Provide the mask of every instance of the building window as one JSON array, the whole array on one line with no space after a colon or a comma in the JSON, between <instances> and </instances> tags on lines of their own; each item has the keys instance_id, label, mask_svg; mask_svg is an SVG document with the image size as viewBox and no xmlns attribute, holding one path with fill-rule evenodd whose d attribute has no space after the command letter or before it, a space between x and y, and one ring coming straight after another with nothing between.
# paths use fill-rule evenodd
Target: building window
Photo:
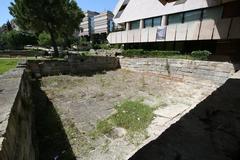
<instances>
[{"instance_id":1,"label":"building window","mask_svg":"<svg viewBox=\"0 0 240 160\"><path fill-rule=\"evenodd\" d=\"M153 27L160 26L161 26L162 17L157 17L153 18Z\"/></svg>"},{"instance_id":2,"label":"building window","mask_svg":"<svg viewBox=\"0 0 240 160\"><path fill-rule=\"evenodd\" d=\"M113 32L114 28L114 24L113 20L109 20L108 25L109 23L109 32Z\"/></svg>"},{"instance_id":3,"label":"building window","mask_svg":"<svg viewBox=\"0 0 240 160\"><path fill-rule=\"evenodd\" d=\"M149 18L151 19L145 19L144 22L144 28L151 27L153 26L153 19Z\"/></svg>"},{"instance_id":4,"label":"building window","mask_svg":"<svg viewBox=\"0 0 240 160\"><path fill-rule=\"evenodd\" d=\"M140 25L140 20L136 21L134 21L130 22L130 28L131 30L135 29L139 29Z\"/></svg>"},{"instance_id":5,"label":"building window","mask_svg":"<svg viewBox=\"0 0 240 160\"><path fill-rule=\"evenodd\" d=\"M223 7L221 6L222 7L218 7L208 8L203 10L203 19L211 19L216 20L221 18L222 16L223 11Z\"/></svg>"},{"instance_id":6,"label":"building window","mask_svg":"<svg viewBox=\"0 0 240 160\"><path fill-rule=\"evenodd\" d=\"M94 17L90 17L89 20L90 18L90 28L89 26L90 30L90 33L94 33L95 24L94 21Z\"/></svg>"},{"instance_id":7,"label":"building window","mask_svg":"<svg viewBox=\"0 0 240 160\"><path fill-rule=\"evenodd\" d=\"M179 13L177 14L173 14L168 16L168 23L169 25L174 24L182 23L183 21L183 13Z\"/></svg>"},{"instance_id":8,"label":"building window","mask_svg":"<svg viewBox=\"0 0 240 160\"><path fill-rule=\"evenodd\" d=\"M184 22L188 22L201 20L202 11L201 10L197 10L195 11L185 12L184 15Z\"/></svg>"},{"instance_id":9,"label":"building window","mask_svg":"<svg viewBox=\"0 0 240 160\"><path fill-rule=\"evenodd\" d=\"M154 18L145 19L144 21L144 28L151 27L161 26L161 17L156 17Z\"/></svg>"}]
</instances>

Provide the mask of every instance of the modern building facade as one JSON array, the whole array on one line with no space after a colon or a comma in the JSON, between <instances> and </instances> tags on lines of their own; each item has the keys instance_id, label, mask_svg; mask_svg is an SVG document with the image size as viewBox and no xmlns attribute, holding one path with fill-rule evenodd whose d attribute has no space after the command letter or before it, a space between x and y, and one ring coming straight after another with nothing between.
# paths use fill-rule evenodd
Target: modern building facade
<instances>
[{"instance_id":1,"label":"modern building facade","mask_svg":"<svg viewBox=\"0 0 240 160\"><path fill-rule=\"evenodd\" d=\"M98 15L99 14L98 12L88 11L86 13L85 11L85 16L82 21L80 25L80 31L79 36L90 36L94 31L94 16Z\"/></svg>"},{"instance_id":2,"label":"modern building facade","mask_svg":"<svg viewBox=\"0 0 240 160\"><path fill-rule=\"evenodd\" d=\"M114 22L118 25L122 26L123 31L115 32L110 33L107 38L110 44L129 44L157 42L190 42L195 43L200 41L205 43L207 41L216 42L216 45L221 45L230 43L238 46L240 35L240 1L236 0L119 0L119 1L114 11Z\"/></svg>"},{"instance_id":3,"label":"modern building facade","mask_svg":"<svg viewBox=\"0 0 240 160\"><path fill-rule=\"evenodd\" d=\"M105 34L107 35L112 30L114 26L113 21L113 13L109 11L104 12L100 13L91 11L87 11L86 13L85 11L85 17L81 23L80 26L80 31L79 35L82 36L89 37L92 35L101 34Z\"/></svg>"}]
</instances>

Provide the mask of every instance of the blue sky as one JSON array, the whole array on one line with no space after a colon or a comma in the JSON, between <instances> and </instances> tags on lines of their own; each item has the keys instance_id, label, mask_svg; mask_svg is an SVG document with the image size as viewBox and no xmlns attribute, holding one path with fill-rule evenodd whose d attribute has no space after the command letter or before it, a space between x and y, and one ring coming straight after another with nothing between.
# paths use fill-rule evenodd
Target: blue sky
<instances>
[{"instance_id":1,"label":"blue sky","mask_svg":"<svg viewBox=\"0 0 240 160\"><path fill-rule=\"evenodd\" d=\"M82 10L86 11L87 10L99 11L98 12L109 10L112 11L114 8L118 0L77 0L78 4ZM12 0L0 0L0 25L1 25L7 21L12 19L12 17L9 13L8 6L9 6L11 1L14 1Z\"/></svg>"}]
</instances>

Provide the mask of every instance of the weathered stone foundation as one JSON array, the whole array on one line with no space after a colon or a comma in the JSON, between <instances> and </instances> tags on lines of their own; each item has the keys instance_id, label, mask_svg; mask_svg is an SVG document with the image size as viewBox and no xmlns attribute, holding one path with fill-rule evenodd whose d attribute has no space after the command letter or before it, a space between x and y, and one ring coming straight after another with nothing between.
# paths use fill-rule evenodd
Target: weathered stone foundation
<instances>
[{"instance_id":1,"label":"weathered stone foundation","mask_svg":"<svg viewBox=\"0 0 240 160\"><path fill-rule=\"evenodd\" d=\"M220 62L202 61L190 60L176 59L154 58L124 58L120 59L121 68L126 69L127 69L138 72L150 72L160 74L160 75L179 79L182 79L190 77L195 78L203 79L212 81L219 84L223 84L235 71L239 69L239 66L237 66L231 63L225 62Z\"/></svg>"},{"instance_id":2,"label":"weathered stone foundation","mask_svg":"<svg viewBox=\"0 0 240 160\"><path fill-rule=\"evenodd\" d=\"M190 77L209 80L222 85L239 67L230 63L198 61L153 58L145 58L134 59L124 58L120 59L113 57L69 57L69 60L55 61L27 61L28 69L17 69L1 76L0 77L0 159L5 160L33 160L38 159L38 143L35 137L35 106L34 97L36 92L33 91L34 77L63 74L79 74L89 72L99 72L121 68L141 72L149 72L159 74L163 76L181 79ZM215 125L215 117L211 115L225 115L225 109L223 104L219 110L216 105L205 112L205 110L199 115L195 112L202 109L197 108L205 108L212 103L217 104L218 100L218 97L223 98L229 96L231 94L235 94L234 99L227 98L225 106L231 103L238 104L239 97L235 88L227 85L234 80L230 80L224 87L213 94L211 98L198 105L196 110L190 113L190 115L186 116L186 119L195 119L196 117L200 117L197 122L206 124L205 126L211 129L211 124ZM158 145L162 143L167 144L169 138L168 134L177 137L174 133L179 133L186 135L191 132L179 129L182 123L187 123L188 121L183 119L181 122L177 124L163 134L164 140L159 139L161 143L156 143ZM226 113L237 112L236 108L229 108ZM233 159L239 158L239 155L233 150L236 155ZM216 94L223 90L227 94ZM175 159L179 159L178 153L176 153ZM181 132L176 132L174 128L177 128ZM235 85L239 88L238 81ZM179 152L181 160L181 155L186 155ZM227 138L224 142L224 144L228 142ZM240 119L238 114L236 120ZM238 129L235 136L237 138ZM218 129L221 125L215 127ZM139 153L145 153L145 151ZM229 123L231 127L230 120Z\"/></svg>"},{"instance_id":3,"label":"weathered stone foundation","mask_svg":"<svg viewBox=\"0 0 240 160\"><path fill-rule=\"evenodd\" d=\"M1 91L0 95L1 105L1 112L0 116L1 120L0 126L1 124L0 141L1 139L0 158L2 160L36 160L36 148L34 142L34 129L35 125L34 118L34 106L32 100L32 91L31 78L28 72L21 69L19 69L14 71L0 77Z\"/></svg>"}]
</instances>

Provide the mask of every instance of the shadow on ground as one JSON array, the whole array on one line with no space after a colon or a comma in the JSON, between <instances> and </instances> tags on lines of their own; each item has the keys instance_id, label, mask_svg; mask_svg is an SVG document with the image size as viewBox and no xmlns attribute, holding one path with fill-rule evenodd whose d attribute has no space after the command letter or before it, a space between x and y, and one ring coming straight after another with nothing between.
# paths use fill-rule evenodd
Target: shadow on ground
<instances>
[{"instance_id":1,"label":"shadow on ground","mask_svg":"<svg viewBox=\"0 0 240 160\"><path fill-rule=\"evenodd\" d=\"M240 160L240 79L229 79L226 83L203 101L196 106L197 107L183 117L176 123L169 128L160 136L155 140L149 143L135 154L130 160Z\"/></svg>"},{"instance_id":2,"label":"shadow on ground","mask_svg":"<svg viewBox=\"0 0 240 160\"><path fill-rule=\"evenodd\" d=\"M40 89L40 85L37 81L34 87L34 97L33 99L36 106L36 134L38 141L39 153L39 160L74 160L76 159L66 134L63 127L61 120L54 107L52 103L48 98L46 94Z\"/></svg>"}]
</instances>

